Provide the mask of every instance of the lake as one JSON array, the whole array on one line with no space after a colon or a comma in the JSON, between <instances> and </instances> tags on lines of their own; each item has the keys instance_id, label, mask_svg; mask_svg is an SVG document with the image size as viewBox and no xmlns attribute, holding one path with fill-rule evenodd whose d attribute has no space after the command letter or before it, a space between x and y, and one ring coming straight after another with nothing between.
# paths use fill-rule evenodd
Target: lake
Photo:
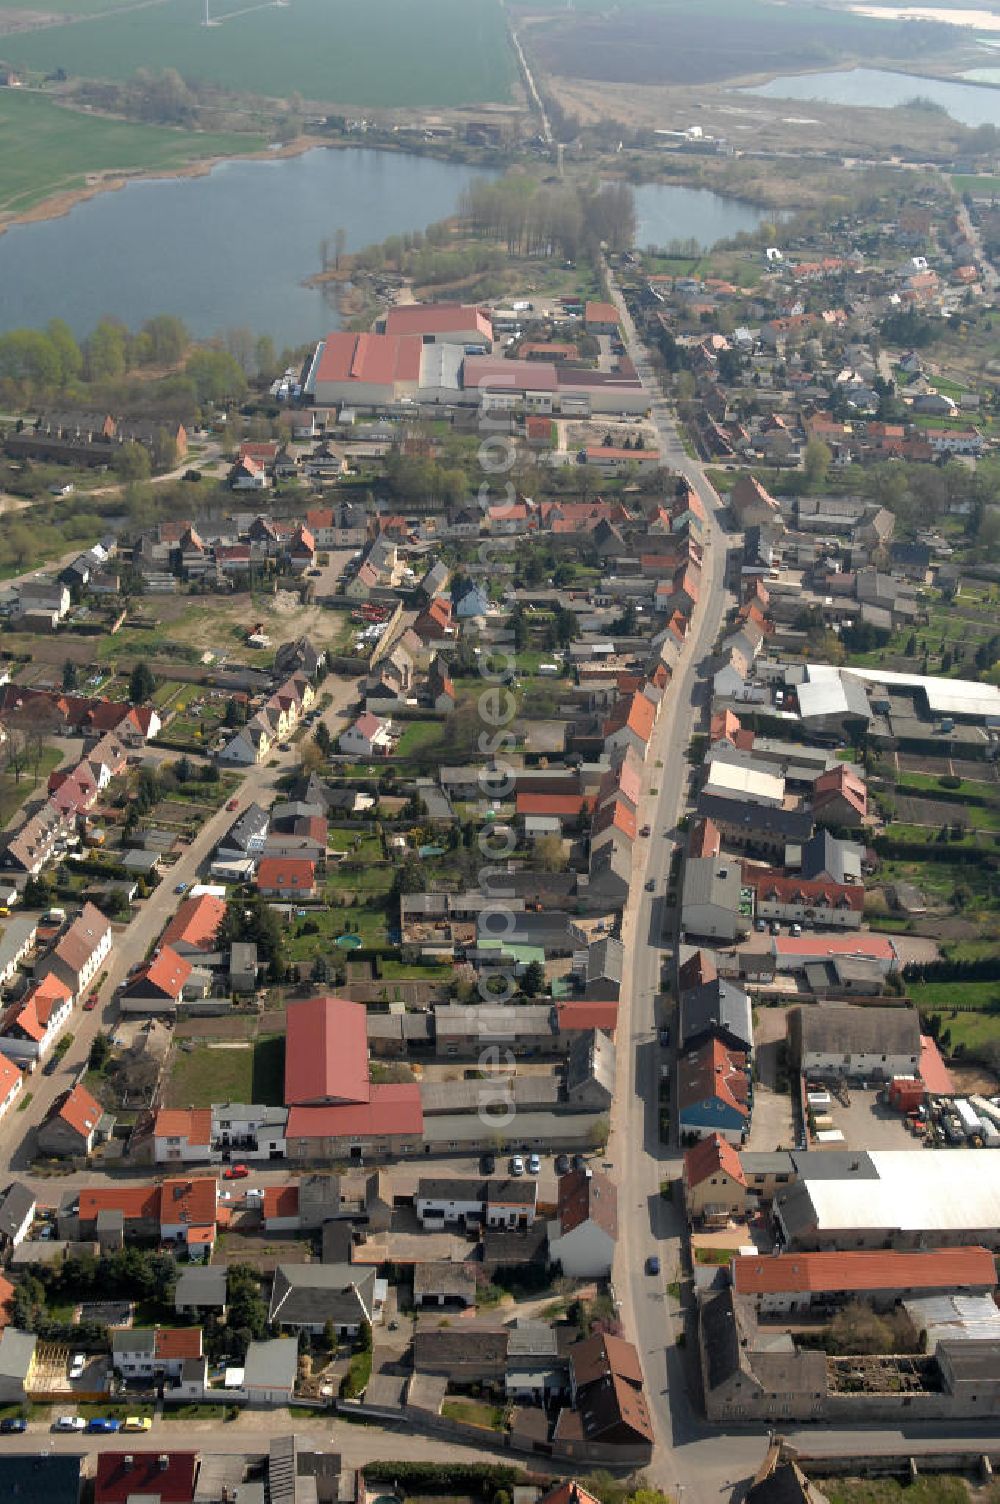
<instances>
[{"instance_id":1,"label":"lake","mask_svg":"<svg viewBox=\"0 0 1000 1504\"><path fill-rule=\"evenodd\" d=\"M988 124L1000 126L1000 90L876 69L857 68L851 70L823 72L777 78L765 85L739 91L774 99L813 101L868 108L889 108L906 103L917 96L929 99L940 105L956 121L970 127Z\"/></svg>"},{"instance_id":2,"label":"lake","mask_svg":"<svg viewBox=\"0 0 1000 1504\"><path fill-rule=\"evenodd\" d=\"M765 209L703 189L694 189L664 184L645 183L635 186L637 229L636 245L642 249L650 244L663 248L673 240L694 238L702 248L709 248L721 240L742 232L755 230L763 220L775 218L775 211Z\"/></svg>"},{"instance_id":3,"label":"lake","mask_svg":"<svg viewBox=\"0 0 1000 1504\"><path fill-rule=\"evenodd\" d=\"M300 284L320 269L320 243L343 225L348 251L397 233L422 228L455 212L462 190L482 172L464 164L370 149L329 149L320 147L291 158L224 161L200 178L134 180L120 191L99 194L58 219L13 226L0 237L0 329L44 325L51 316L63 316L78 335L86 334L104 314L114 313L132 328L159 312L178 314L198 337L241 326L272 335L280 347L306 342L339 321L324 292Z\"/></svg>"},{"instance_id":4,"label":"lake","mask_svg":"<svg viewBox=\"0 0 1000 1504\"><path fill-rule=\"evenodd\" d=\"M137 180L81 203L62 218L14 226L0 237L0 329L43 326L53 316L63 317L78 335L85 335L103 315L112 313L134 328L156 313L175 313L200 338L237 326L272 335L279 347L304 343L339 323L334 305L321 290L301 285L320 268L320 243L343 225L348 251L446 217L456 209L462 190L482 171L463 164L377 150L317 148L293 157L225 161L202 177ZM709 191L646 183L636 188L639 245L693 237L705 246L760 223L766 212Z\"/></svg>"}]
</instances>

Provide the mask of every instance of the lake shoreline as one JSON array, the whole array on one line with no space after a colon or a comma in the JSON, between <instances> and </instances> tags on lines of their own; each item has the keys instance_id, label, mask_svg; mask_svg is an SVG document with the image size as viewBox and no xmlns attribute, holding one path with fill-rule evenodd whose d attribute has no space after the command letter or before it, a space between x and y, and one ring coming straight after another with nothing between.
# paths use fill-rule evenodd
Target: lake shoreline
<instances>
[{"instance_id":1,"label":"lake shoreline","mask_svg":"<svg viewBox=\"0 0 1000 1504\"><path fill-rule=\"evenodd\" d=\"M280 147L262 149L236 155L228 153L202 158L175 168L108 172L94 176L94 180L78 188L55 192L24 211L0 211L0 236L15 225L40 223L65 217L77 206L103 194L120 191L132 183L143 181L166 181L206 176L223 163L262 160L277 160L296 156L320 146L339 145L303 135Z\"/></svg>"}]
</instances>

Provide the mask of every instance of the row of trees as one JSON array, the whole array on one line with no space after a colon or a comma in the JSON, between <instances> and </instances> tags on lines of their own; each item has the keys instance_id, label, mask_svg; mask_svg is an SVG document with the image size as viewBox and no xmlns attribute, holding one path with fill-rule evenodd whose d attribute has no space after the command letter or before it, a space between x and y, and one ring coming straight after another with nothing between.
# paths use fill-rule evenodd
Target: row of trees
<instances>
[{"instance_id":1,"label":"row of trees","mask_svg":"<svg viewBox=\"0 0 1000 1504\"><path fill-rule=\"evenodd\" d=\"M504 243L509 255L560 255L570 260L595 251L603 241L613 252L627 249L635 243L636 217L634 190L626 183L611 183L598 186L542 184L522 172L511 172L498 181L477 180L466 189L460 202L460 211L476 235Z\"/></svg>"}]
</instances>

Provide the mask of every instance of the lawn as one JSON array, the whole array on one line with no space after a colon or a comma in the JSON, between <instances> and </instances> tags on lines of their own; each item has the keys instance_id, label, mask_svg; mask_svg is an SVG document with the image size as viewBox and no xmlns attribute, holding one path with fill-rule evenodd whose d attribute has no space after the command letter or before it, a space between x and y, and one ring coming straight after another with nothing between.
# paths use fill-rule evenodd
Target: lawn
<instances>
[{"instance_id":1,"label":"lawn","mask_svg":"<svg viewBox=\"0 0 1000 1504\"><path fill-rule=\"evenodd\" d=\"M258 150L266 143L250 134L220 133L196 133L104 118L70 110L41 95L15 90L1 90L0 95L0 141L7 145L0 153L0 211L23 211L56 193L82 187L87 173L173 169L205 157L232 156ZM38 43L49 36L58 37L67 63L72 60L67 29L60 27L51 33L42 31L29 34ZM71 27L74 46L79 32L89 29L90 23ZM110 21L92 24L103 26L119 25Z\"/></svg>"},{"instance_id":2,"label":"lawn","mask_svg":"<svg viewBox=\"0 0 1000 1504\"><path fill-rule=\"evenodd\" d=\"M20 808L32 795L37 787L46 781L50 772L58 766L63 758L63 751L47 744L41 751L36 778L33 764L21 774L19 783L12 772L6 770L0 774L0 828L6 826Z\"/></svg>"},{"instance_id":3,"label":"lawn","mask_svg":"<svg viewBox=\"0 0 1000 1504\"><path fill-rule=\"evenodd\" d=\"M502 1406L491 1405L475 1399L460 1397L445 1398L441 1405L441 1412L442 1417L493 1431L503 1431L505 1413Z\"/></svg>"},{"instance_id":4,"label":"lawn","mask_svg":"<svg viewBox=\"0 0 1000 1504\"><path fill-rule=\"evenodd\" d=\"M936 1473L932 1476L919 1476L904 1483L891 1478L847 1478L827 1479L814 1476L813 1481L832 1504L969 1504L970 1492L965 1480L960 1477Z\"/></svg>"},{"instance_id":5,"label":"lawn","mask_svg":"<svg viewBox=\"0 0 1000 1504\"><path fill-rule=\"evenodd\" d=\"M369 860L380 861L384 858L381 842L377 836L355 828L333 828L328 831L327 846L330 851L348 853L352 860L365 861Z\"/></svg>"},{"instance_id":6,"label":"lawn","mask_svg":"<svg viewBox=\"0 0 1000 1504\"><path fill-rule=\"evenodd\" d=\"M1000 177L984 175L975 175L957 174L952 176L952 182L956 190L960 193L968 192L974 195L990 195L1000 197Z\"/></svg>"},{"instance_id":7,"label":"lawn","mask_svg":"<svg viewBox=\"0 0 1000 1504\"><path fill-rule=\"evenodd\" d=\"M958 1006L971 1009L987 1011L995 1005L1000 1005L1000 980L982 981L953 981L912 983L907 988L908 994L918 1006L929 1011L946 1010Z\"/></svg>"},{"instance_id":8,"label":"lawn","mask_svg":"<svg viewBox=\"0 0 1000 1504\"><path fill-rule=\"evenodd\" d=\"M445 725L443 721L435 720L421 721L406 721L405 728L396 747L395 756L402 758L426 758L434 755L443 749L445 740Z\"/></svg>"},{"instance_id":9,"label":"lawn","mask_svg":"<svg viewBox=\"0 0 1000 1504\"><path fill-rule=\"evenodd\" d=\"M100 18L5 36L4 59L17 67L45 72L63 65L77 77L127 79L140 67L175 68L188 80L276 98L297 93L308 101L395 107L475 105L509 100L516 71L501 7L492 0L370 0L295 0L295 5L242 8L237 0L209 0L210 15L219 25L204 27L205 0L175 0Z\"/></svg>"},{"instance_id":10,"label":"lawn","mask_svg":"<svg viewBox=\"0 0 1000 1504\"><path fill-rule=\"evenodd\" d=\"M284 1040L283 1035L266 1035L244 1048L214 1048L207 1044L197 1044L191 1049L177 1048L172 1059L165 1095L165 1105L176 1107L205 1107L217 1102L254 1102L278 1106L283 1102Z\"/></svg>"}]
</instances>

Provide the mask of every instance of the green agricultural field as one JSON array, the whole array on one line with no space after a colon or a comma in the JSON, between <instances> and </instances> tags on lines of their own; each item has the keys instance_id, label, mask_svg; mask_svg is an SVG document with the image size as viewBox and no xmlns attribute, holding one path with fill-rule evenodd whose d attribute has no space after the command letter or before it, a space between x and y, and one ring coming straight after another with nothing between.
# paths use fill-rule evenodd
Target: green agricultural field
<instances>
[{"instance_id":1,"label":"green agricultural field","mask_svg":"<svg viewBox=\"0 0 1000 1504\"><path fill-rule=\"evenodd\" d=\"M203 26L204 0L165 0L114 14L4 37L3 57L17 68L45 72L62 67L74 77L126 79L140 67L175 68L188 80L270 97L300 95L307 100L373 107L453 106L509 99L516 68L498 0L299 0L243 7L238 0L208 0L215 26Z\"/></svg>"},{"instance_id":2,"label":"green agricultural field","mask_svg":"<svg viewBox=\"0 0 1000 1504\"><path fill-rule=\"evenodd\" d=\"M228 133L195 133L96 117L68 109L40 94L3 90L0 94L0 211L21 212L59 192L82 188L88 173L171 170L208 157L239 155L262 148L264 141L251 135Z\"/></svg>"}]
</instances>

